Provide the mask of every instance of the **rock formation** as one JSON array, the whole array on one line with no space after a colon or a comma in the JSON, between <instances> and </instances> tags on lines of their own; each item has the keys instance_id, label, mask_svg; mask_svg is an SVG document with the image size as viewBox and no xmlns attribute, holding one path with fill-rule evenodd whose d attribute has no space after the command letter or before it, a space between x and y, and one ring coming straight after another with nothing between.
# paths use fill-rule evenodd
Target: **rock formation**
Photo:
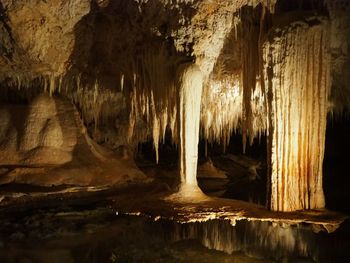
<instances>
[{"instance_id":1,"label":"rock formation","mask_svg":"<svg viewBox=\"0 0 350 263\"><path fill-rule=\"evenodd\" d=\"M1 154L0 161L2 169L0 179L2 184L13 182L48 186L64 184L69 185L111 185L136 180L144 180L145 176L138 170L133 161L126 156L118 156L107 150L102 148L89 138L77 112L69 101L62 99L54 99L46 93L35 98L29 106L7 105L2 105L0 113L1 126L0 133L0 144Z\"/></svg>"},{"instance_id":2,"label":"rock formation","mask_svg":"<svg viewBox=\"0 0 350 263\"><path fill-rule=\"evenodd\" d=\"M348 69L350 59L348 1L333 1L241 0L237 1L217 0L79 0L72 1L0 0L0 90L2 105L0 113L1 165L66 166L73 163L86 170L89 176L53 175L45 183L81 184L117 182L127 169L138 174L131 178L142 178L132 162L112 157L102 158L97 145L88 137L113 149L121 148L136 149L139 143L152 141L156 154L156 162L160 160L159 147L169 135L179 151L179 179L183 184L196 185L196 175L199 139L227 146L233 133L242 134L243 153L248 144L265 133L268 137L268 198L271 209L281 211L321 208L325 206L322 187L322 165L328 112L339 113L349 109ZM2 182L40 182L40 175L24 177L24 173L6 172L1 178ZM97 178L98 170L105 161L109 169L115 162L115 178L106 174ZM83 166L91 167L95 161L100 163L91 171ZM86 158L80 158L79 150L87 154Z\"/></svg>"},{"instance_id":3,"label":"rock formation","mask_svg":"<svg viewBox=\"0 0 350 263\"><path fill-rule=\"evenodd\" d=\"M329 39L326 37L329 33L327 22L312 19L306 22L300 22L292 24L272 36L270 42L266 42L264 47L265 65L265 83L266 95L268 99L269 145L271 152L270 160L271 174L271 209L281 211L289 211L307 209L323 208L325 204L322 183L322 168L324 152L329 93L331 84L330 79Z\"/></svg>"}]
</instances>

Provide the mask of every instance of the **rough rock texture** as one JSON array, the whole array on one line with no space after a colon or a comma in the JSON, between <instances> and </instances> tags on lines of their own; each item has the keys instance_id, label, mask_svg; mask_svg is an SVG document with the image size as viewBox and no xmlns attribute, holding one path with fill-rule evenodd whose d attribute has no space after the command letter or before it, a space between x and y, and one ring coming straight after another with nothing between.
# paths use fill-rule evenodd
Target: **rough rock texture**
<instances>
[{"instance_id":1,"label":"rough rock texture","mask_svg":"<svg viewBox=\"0 0 350 263\"><path fill-rule=\"evenodd\" d=\"M97 185L121 183L130 180L143 180L144 176L127 156L118 156L100 147L89 138L77 112L69 101L62 99L56 99L44 94L37 97L29 106L7 105L1 105L0 116L1 123L0 128L0 164L2 168L0 176L0 183L6 183L11 182L44 185L70 184L75 185Z\"/></svg>"},{"instance_id":2,"label":"rough rock texture","mask_svg":"<svg viewBox=\"0 0 350 263\"><path fill-rule=\"evenodd\" d=\"M74 28L79 20L90 11L90 1L86 0L81 0L77 1L73 0L63 1L56 0L52 1L26 0L2 0L0 3L0 10L2 14L0 21L0 27L4 33L3 38L5 45L0 42L4 47L5 56L0 56L1 75L6 74L11 76L22 75L50 74L59 75L65 72L67 68L67 63L74 47L75 39ZM5 62L3 57L7 58Z\"/></svg>"},{"instance_id":3,"label":"rough rock texture","mask_svg":"<svg viewBox=\"0 0 350 263\"><path fill-rule=\"evenodd\" d=\"M1 144L2 154L0 158L2 164L14 165L17 164L33 164L40 165L63 164L72 160L72 153L77 142L78 134L79 131L76 123L77 119L76 113L68 101L56 101L48 96L38 96L29 106L7 105L1 105Z\"/></svg>"},{"instance_id":4,"label":"rough rock texture","mask_svg":"<svg viewBox=\"0 0 350 263\"><path fill-rule=\"evenodd\" d=\"M348 15L350 12L350 0L340 1L335 1L327 0L327 5L329 10L331 21L330 50L332 58L332 87L331 110L337 113L342 113L344 110L349 112L350 98L350 73L350 16Z\"/></svg>"}]
</instances>

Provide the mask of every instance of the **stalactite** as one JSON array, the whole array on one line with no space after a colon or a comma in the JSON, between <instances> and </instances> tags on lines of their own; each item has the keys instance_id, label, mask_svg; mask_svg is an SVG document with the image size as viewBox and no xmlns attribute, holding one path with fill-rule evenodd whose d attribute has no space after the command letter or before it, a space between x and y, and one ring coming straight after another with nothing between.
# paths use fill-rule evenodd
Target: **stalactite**
<instances>
[{"instance_id":1,"label":"stalactite","mask_svg":"<svg viewBox=\"0 0 350 263\"><path fill-rule=\"evenodd\" d=\"M231 134L238 128L241 115L242 95L242 90L239 85L239 79L235 78L219 81L210 81L204 92L202 104L201 124L202 126L202 136L211 143L216 141L225 144L227 144Z\"/></svg>"},{"instance_id":2,"label":"stalactite","mask_svg":"<svg viewBox=\"0 0 350 263\"><path fill-rule=\"evenodd\" d=\"M111 116L115 116L115 105L111 102L116 101L120 101L119 98L121 94L112 90L103 87L98 79L87 78L87 75L78 74L69 79L59 78L56 83L56 90L61 90L59 93L63 94L69 97L79 110L86 124L93 124L95 133L98 128L100 122L107 120L111 118ZM71 92L66 91L68 86Z\"/></svg>"},{"instance_id":3,"label":"stalactite","mask_svg":"<svg viewBox=\"0 0 350 263\"><path fill-rule=\"evenodd\" d=\"M231 135L235 132L239 132L242 126L242 116L243 90L238 76L229 79L225 79L221 81L211 80L204 89L202 101L201 122L201 134L204 139L208 140L209 143L218 142L225 146L229 144ZM261 88L260 81L256 81L256 86L252 92L249 100L249 106L251 110L251 116L249 120L251 127L251 138L259 137L266 132L267 128L266 116L265 97L263 90Z\"/></svg>"},{"instance_id":4,"label":"stalactite","mask_svg":"<svg viewBox=\"0 0 350 263\"><path fill-rule=\"evenodd\" d=\"M177 10L176 21L169 21L169 31L180 36L164 35L157 27L163 26L163 16L159 24L154 22L155 17L150 15L142 18L142 25L155 31L158 38L152 35L149 40L153 43L144 44L139 50L139 43L133 43L133 36L137 39L145 33L142 29L134 35L130 33L130 50L127 50L120 60L113 61L114 71L118 78L116 82L124 96L129 113L129 121L128 138L135 143L149 139L153 139L157 162L159 161L158 144L164 139L167 128L171 131L174 142L180 145L180 171L182 183L189 185L196 185L196 176L200 118L203 122L202 134L209 142L220 141L226 146L233 131L239 127L252 138L266 127L259 117L261 113L260 105L263 98L259 89L255 87L255 76L246 65L243 81L237 80L237 75L225 80L210 80L209 77L227 34L233 26L236 33L240 18L232 19L234 14L243 3L229 3L223 0L203 2L198 0L174 0L166 2L171 6L170 10ZM95 127L95 131L102 118L107 118L115 113L113 107L104 107L111 99L119 96L119 89L113 90L105 87L101 82L99 67L89 64L81 73L77 67L64 77L53 72L46 72L38 76L39 86L52 95L58 92L69 96L79 109L86 123ZM163 1L138 0L134 14L140 15L148 12L156 14ZM271 0L260 1L254 0L246 3L255 6L261 2L272 9L275 1ZM204 79L207 83L206 96L213 101L204 104L201 100ZM184 13L189 3L199 9L190 15ZM139 28L138 19L129 19L132 28ZM247 63L251 63L254 55L249 53L253 45L246 50L249 57ZM203 19L208 19L208 29L202 30ZM186 66L182 66L176 78L173 73L185 61ZM24 86L26 82L18 77L18 88ZM200 69L193 65L194 56ZM134 2L128 6L129 10L136 6ZM99 1L100 7L107 7L101 3L109 1ZM144 123L145 129L140 129L140 122ZM99 72L94 76L87 76L92 72ZM201 103L206 106L201 113ZM247 80L253 82L247 86ZM31 84L33 78L26 83ZM163 47L159 42L165 42Z\"/></svg>"},{"instance_id":5,"label":"stalactite","mask_svg":"<svg viewBox=\"0 0 350 263\"><path fill-rule=\"evenodd\" d=\"M244 144L248 137L251 145L254 138L259 137L266 132L267 125L266 116L265 98L260 79L261 77L259 58L259 37L262 30L260 26L264 20L264 16L261 20L260 12L265 8L260 6L255 8L245 7L233 17L233 26L230 34L227 39L222 52L204 90L201 121L202 125L202 136L210 142L217 142L223 145L224 149L229 142L233 132L242 132Z\"/></svg>"},{"instance_id":6,"label":"stalactite","mask_svg":"<svg viewBox=\"0 0 350 263\"><path fill-rule=\"evenodd\" d=\"M131 66L133 73L125 73L122 77L124 84L124 93L128 100L130 111L129 139L138 142L148 139L153 139L153 143L156 154L157 163L159 159L158 148L160 143L164 138L167 126L172 133L173 140L177 143L177 137L176 133L177 125L176 117L177 93L174 82L174 69L178 59L169 56L165 47L155 51L146 51L135 60L138 62ZM144 120L147 126L146 131L135 129L136 122ZM132 89L125 84L127 77L132 84Z\"/></svg>"},{"instance_id":7,"label":"stalactite","mask_svg":"<svg viewBox=\"0 0 350 263\"><path fill-rule=\"evenodd\" d=\"M282 30L274 31L269 42L264 44L264 57L265 93L268 98L269 132L269 142L271 150L270 163L271 182L270 189L271 193L270 206L272 210L285 211L290 211L302 209L308 209L323 208L325 204L322 186L322 166L324 151L328 97L330 89L330 61L328 51L329 40L327 21L315 19L308 22L297 22Z\"/></svg>"},{"instance_id":8,"label":"stalactite","mask_svg":"<svg viewBox=\"0 0 350 263\"><path fill-rule=\"evenodd\" d=\"M243 44L242 47L242 76L242 82L241 80L243 90L242 97L242 136L243 152L244 154L248 136L250 140L250 144L252 144L254 138L253 121L251 103L252 93L254 92L256 84L256 80L259 75L258 50L258 40L259 32L260 28L255 25L256 15L255 9L249 7L242 9L241 27L242 27L241 31Z\"/></svg>"}]
</instances>

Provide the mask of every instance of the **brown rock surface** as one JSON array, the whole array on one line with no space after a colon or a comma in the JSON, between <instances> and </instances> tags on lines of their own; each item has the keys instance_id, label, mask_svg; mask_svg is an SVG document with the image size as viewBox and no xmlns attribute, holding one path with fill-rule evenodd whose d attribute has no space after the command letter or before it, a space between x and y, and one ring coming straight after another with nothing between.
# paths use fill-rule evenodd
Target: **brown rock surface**
<instances>
[{"instance_id":1,"label":"brown rock surface","mask_svg":"<svg viewBox=\"0 0 350 263\"><path fill-rule=\"evenodd\" d=\"M44 185L70 184L75 185L98 185L119 183L133 180L144 179L144 175L138 170L133 161L124 156L119 156L99 146L89 138L76 110L70 102L64 99L53 98L46 94L39 95L29 106L7 105L2 105L0 112L0 146L1 150L0 159L0 165L3 169L0 179L1 184L11 182Z\"/></svg>"}]
</instances>

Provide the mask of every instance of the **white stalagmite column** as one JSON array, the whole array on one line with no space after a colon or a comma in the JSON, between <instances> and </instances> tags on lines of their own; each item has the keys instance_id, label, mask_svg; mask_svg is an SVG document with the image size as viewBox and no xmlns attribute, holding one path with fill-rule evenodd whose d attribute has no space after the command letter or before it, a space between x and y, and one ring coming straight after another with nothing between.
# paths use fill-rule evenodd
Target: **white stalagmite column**
<instances>
[{"instance_id":1,"label":"white stalagmite column","mask_svg":"<svg viewBox=\"0 0 350 263\"><path fill-rule=\"evenodd\" d=\"M317 20L310 22L300 22L289 25L287 28L274 32L270 41L266 42L264 46L265 74L265 92L268 99L269 133L270 199L270 209L277 211L290 211L323 208L325 204L322 183L322 167L324 154L328 98L330 87L330 63L328 51L328 27L326 22Z\"/></svg>"},{"instance_id":2,"label":"white stalagmite column","mask_svg":"<svg viewBox=\"0 0 350 263\"><path fill-rule=\"evenodd\" d=\"M179 91L178 112L179 145L180 157L180 169L181 183L187 185L197 186L197 181L196 177L197 171L198 149L200 117L201 98L203 86L203 79L202 74L198 66L194 64L184 64L179 67L177 73L178 87Z\"/></svg>"}]
</instances>

